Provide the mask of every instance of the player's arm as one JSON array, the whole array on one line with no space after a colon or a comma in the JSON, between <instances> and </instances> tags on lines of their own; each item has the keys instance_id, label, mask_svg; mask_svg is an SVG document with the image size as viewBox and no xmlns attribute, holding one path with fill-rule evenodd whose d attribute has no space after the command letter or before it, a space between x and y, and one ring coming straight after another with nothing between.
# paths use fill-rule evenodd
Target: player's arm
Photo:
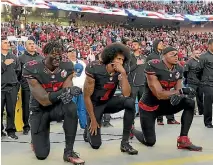
<instances>
[{"instance_id":1,"label":"player's arm","mask_svg":"<svg viewBox=\"0 0 213 165\"><path fill-rule=\"evenodd\" d=\"M202 77L199 75L201 75L205 66L207 62L207 60L205 56L205 54L204 54L200 56L198 65L196 67L196 73L198 76L196 77Z\"/></svg>"},{"instance_id":2,"label":"player's arm","mask_svg":"<svg viewBox=\"0 0 213 165\"><path fill-rule=\"evenodd\" d=\"M166 100L170 98L170 96L174 95L175 94L179 94L179 91L177 90L167 91L163 89L158 79L157 74L158 69L156 68L156 64L157 66L159 61L153 60L151 61L150 61L146 64L144 72L145 72L147 78L147 82L149 87L153 94L155 96L160 100Z\"/></svg>"},{"instance_id":3,"label":"player's arm","mask_svg":"<svg viewBox=\"0 0 213 165\"><path fill-rule=\"evenodd\" d=\"M37 69L33 68L33 65L30 66L30 64L25 64L23 68L23 77L25 77L26 78L30 88L30 90L34 98L43 106L47 106L52 105L52 104L57 102L60 101L60 97L65 91L65 89L63 88L55 92L51 92L47 93L46 91L37 80L36 77L37 72L34 71ZM34 65L36 65L35 63Z\"/></svg>"},{"instance_id":4,"label":"player's arm","mask_svg":"<svg viewBox=\"0 0 213 165\"><path fill-rule=\"evenodd\" d=\"M34 98L43 106L48 106L52 104L50 100L49 99L49 95L41 85L36 79L27 79L30 89L31 92Z\"/></svg>"},{"instance_id":5,"label":"player's arm","mask_svg":"<svg viewBox=\"0 0 213 165\"><path fill-rule=\"evenodd\" d=\"M175 90L179 91L184 87L182 85L183 79L179 79L176 84L174 88Z\"/></svg>"},{"instance_id":6,"label":"player's arm","mask_svg":"<svg viewBox=\"0 0 213 165\"><path fill-rule=\"evenodd\" d=\"M131 88L128 80L127 75L126 73L121 73L119 76L120 84L121 90L122 88L122 93L124 97L129 97L131 92Z\"/></svg>"},{"instance_id":7,"label":"player's arm","mask_svg":"<svg viewBox=\"0 0 213 165\"><path fill-rule=\"evenodd\" d=\"M67 78L64 82L62 88L66 88L74 86L73 85L74 70L74 66L72 62L63 62L62 64L65 68L65 69L67 72L68 77Z\"/></svg>"},{"instance_id":8,"label":"player's arm","mask_svg":"<svg viewBox=\"0 0 213 165\"><path fill-rule=\"evenodd\" d=\"M146 74L147 78L148 85L153 94L160 100L165 100L169 99L169 97L175 94L179 94L179 90L177 90L167 91L163 89L156 75L154 75Z\"/></svg>"},{"instance_id":9,"label":"player's arm","mask_svg":"<svg viewBox=\"0 0 213 165\"><path fill-rule=\"evenodd\" d=\"M96 120L94 113L93 106L91 99L91 97L94 91L95 83L95 79L91 78L93 77L86 76L86 79L85 80L83 94L84 92L84 100L86 108L91 120L93 121Z\"/></svg>"},{"instance_id":10,"label":"player's arm","mask_svg":"<svg viewBox=\"0 0 213 165\"><path fill-rule=\"evenodd\" d=\"M73 85L72 78L73 80L73 72L72 74L68 76L66 80L65 80L63 84L63 88L72 87Z\"/></svg>"}]
</instances>

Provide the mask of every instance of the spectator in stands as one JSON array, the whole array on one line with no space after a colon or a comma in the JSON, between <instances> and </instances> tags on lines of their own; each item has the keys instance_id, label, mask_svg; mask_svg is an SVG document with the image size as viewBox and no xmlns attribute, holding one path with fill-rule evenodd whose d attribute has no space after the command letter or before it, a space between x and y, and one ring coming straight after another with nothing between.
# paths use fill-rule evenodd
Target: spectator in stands
<instances>
[{"instance_id":1,"label":"spectator in stands","mask_svg":"<svg viewBox=\"0 0 213 165\"><path fill-rule=\"evenodd\" d=\"M68 54L67 55L70 61L72 61L74 65L75 76L73 78L73 84L74 86L78 86L79 88L83 89L84 82L86 77L85 71L86 65L82 60L77 59L77 53L75 49L73 47L69 46L67 49ZM73 100L77 105L77 109L80 125L81 128L84 129L86 128L87 122L86 108L84 102L83 94L80 94L80 95L74 98ZM84 136L84 140L87 141L87 136L85 136L86 132L85 130Z\"/></svg>"}]
</instances>

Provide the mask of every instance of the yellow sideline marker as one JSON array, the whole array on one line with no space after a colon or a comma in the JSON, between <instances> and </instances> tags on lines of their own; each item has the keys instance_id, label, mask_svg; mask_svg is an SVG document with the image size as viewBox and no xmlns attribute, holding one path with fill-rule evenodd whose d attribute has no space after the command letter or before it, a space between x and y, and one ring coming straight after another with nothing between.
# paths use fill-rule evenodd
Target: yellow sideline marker
<instances>
[{"instance_id":1,"label":"yellow sideline marker","mask_svg":"<svg viewBox=\"0 0 213 165\"><path fill-rule=\"evenodd\" d=\"M21 96L21 90L19 90L18 94L17 98L18 97L16 105L15 114L15 123L16 131L19 132L23 131L23 127L24 123L23 125L22 114L22 103L21 99L22 101Z\"/></svg>"},{"instance_id":2,"label":"yellow sideline marker","mask_svg":"<svg viewBox=\"0 0 213 165\"><path fill-rule=\"evenodd\" d=\"M193 163L204 162L208 162L213 164L213 154L209 154L205 155L196 155L188 157L182 157L170 159L163 160L157 161L147 162L143 162L133 163L129 165L186 165L187 163L191 164Z\"/></svg>"}]
</instances>

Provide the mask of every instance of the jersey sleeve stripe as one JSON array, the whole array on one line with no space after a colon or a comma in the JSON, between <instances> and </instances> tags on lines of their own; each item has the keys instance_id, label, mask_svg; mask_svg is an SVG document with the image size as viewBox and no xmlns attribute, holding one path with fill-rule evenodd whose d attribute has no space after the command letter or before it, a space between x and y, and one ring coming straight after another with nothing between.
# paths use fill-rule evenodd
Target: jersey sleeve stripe
<instances>
[{"instance_id":1,"label":"jersey sleeve stripe","mask_svg":"<svg viewBox=\"0 0 213 165\"><path fill-rule=\"evenodd\" d=\"M156 73L157 72L152 72L144 70L145 73L149 75L155 75Z\"/></svg>"},{"instance_id":2,"label":"jersey sleeve stripe","mask_svg":"<svg viewBox=\"0 0 213 165\"><path fill-rule=\"evenodd\" d=\"M31 75L21 75L25 78L30 79L36 79Z\"/></svg>"},{"instance_id":3,"label":"jersey sleeve stripe","mask_svg":"<svg viewBox=\"0 0 213 165\"><path fill-rule=\"evenodd\" d=\"M85 71L86 75L92 78L93 78L95 77L91 74Z\"/></svg>"}]
</instances>

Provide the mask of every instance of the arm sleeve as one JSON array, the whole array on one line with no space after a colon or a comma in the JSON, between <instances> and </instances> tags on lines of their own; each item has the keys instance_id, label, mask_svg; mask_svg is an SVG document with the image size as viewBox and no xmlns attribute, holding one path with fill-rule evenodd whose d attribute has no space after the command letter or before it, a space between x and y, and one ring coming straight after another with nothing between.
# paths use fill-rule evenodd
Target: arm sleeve
<instances>
[{"instance_id":1,"label":"arm sleeve","mask_svg":"<svg viewBox=\"0 0 213 165\"><path fill-rule=\"evenodd\" d=\"M1 74L2 74L6 71L7 67L7 65L3 62L1 62Z\"/></svg>"},{"instance_id":2,"label":"arm sleeve","mask_svg":"<svg viewBox=\"0 0 213 165\"><path fill-rule=\"evenodd\" d=\"M94 66L92 64L88 64L85 70L86 75L92 78L95 78Z\"/></svg>"},{"instance_id":3,"label":"arm sleeve","mask_svg":"<svg viewBox=\"0 0 213 165\"><path fill-rule=\"evenodd\" d=\"M206 63L206 60L205 55L201 55L199 61L199 62L196 68L196 71L198 74L202 72Z\"/></svg>"},{"instance_id":4,"label":"arm sleeve","mask_svg":"<svg viewBox=\"0 0 213 165\"><path fill-rule=\"evenodd\" d=\"M65 69L67 73L67 77L68 76L74 73L74 64L71 62L63 62L62 64L64 69Z\"/></svg>"},{"instance_id":5,"label":"arm sleeve","mask_svg":"<svg viewBox=\"0 0 213 165\"><path fill-rule=\"evenodd\" d=\"M33 74L33 68L31 66L30 67L28 63L27 63L23 65L23 69L22 76L28 79L36 79L35 76L34 72Z\"/></svg>"},{"instance_id":6,"label":"arm sleeve","mask_svg":"<svg viewBox=\"0 0 213 165\"><path fill-rule=\"evenodd\" d=\"M154 66L153 68L153 64L152 61L150 61L147 63L146 64L144 71L146 74L151 75L156 75L156 72Z\"/></svg>"}]
</instances>

